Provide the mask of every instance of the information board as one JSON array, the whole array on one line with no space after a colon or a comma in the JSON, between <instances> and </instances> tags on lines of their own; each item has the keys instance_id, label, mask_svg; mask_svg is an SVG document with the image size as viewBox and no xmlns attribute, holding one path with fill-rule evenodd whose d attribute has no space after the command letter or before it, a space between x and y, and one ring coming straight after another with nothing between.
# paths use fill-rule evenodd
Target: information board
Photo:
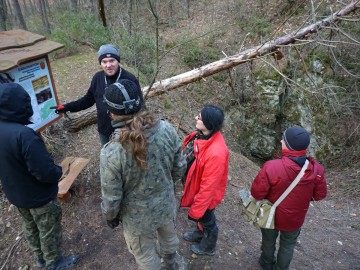
<instances>
[{"instance_id":1,"label":"information board","mask_svg":"<svg viewBox=\"0 0 360 270\"><path fill-rule=\"evenodd\" d=\"M50 74L48 64L47 57L43 57L26 63L4 72L0 72L0 83L9 82L14 82L20 84L29 94L31 98L31 102L34 113L30 120L34 124L30 124L27 126L37 131L41 130L52 122L61 117L57 114L56 114L54 109L49 108L57 105L58 100Z\"/></svg>"}]
</instances>

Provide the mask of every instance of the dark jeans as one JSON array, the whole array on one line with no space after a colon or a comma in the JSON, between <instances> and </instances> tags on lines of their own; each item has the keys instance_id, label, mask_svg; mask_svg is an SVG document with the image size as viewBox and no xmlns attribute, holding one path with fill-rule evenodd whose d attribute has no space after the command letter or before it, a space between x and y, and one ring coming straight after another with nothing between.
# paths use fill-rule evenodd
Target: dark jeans
<instances>
[{"instance_id":1,"label":"dark jeans","mask_svg":"<svg viewBox=\"0 0 360 270\"><path fill-rule=\"evenodd\" d=\"M300 229L293 231L288 232L271 229L261 229L262 235L262 240L261 251L262 251L259 262L264 270L288 270L290 266L291 261L293 257L294 250L298 236L300 235ZM275 258L276 244L276 240L280 233L279 249Z\"/></svg>"},{"instance_id":2,"label":"dark jeans","mask_svg":"<svg viewBox=\"0 0 360 270\"><path fill-rule=\"evenodd\" d=\"M105 135L101 133L99 133L99 135L101 146L103 146L107 143L108 143L110 139L109 136Z\"/></svg>"},{"instance_id":3,"label":"dark jeans","mask_svg":"<svg viewBox=\"0 0 360 270\"><path fill-rule=\"evenodd\" d=\"M61 252L62 229L61 225L62 211L60 202L56 199L41 207L32 209L18 208L20 214L22 219L22 225L25 237L31 249L37 257L42 257L48 265L56 261L60 258Z\"/></svg>"}]
</instances>

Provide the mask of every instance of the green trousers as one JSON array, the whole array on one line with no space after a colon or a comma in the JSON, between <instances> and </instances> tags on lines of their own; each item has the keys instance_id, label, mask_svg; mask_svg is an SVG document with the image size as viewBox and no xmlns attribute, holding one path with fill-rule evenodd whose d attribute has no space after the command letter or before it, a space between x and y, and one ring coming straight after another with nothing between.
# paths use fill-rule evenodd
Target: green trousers
<instances>
[{"instance_id":1,"label":"green trousers","mask_svg":"<svg viewBox=\"0 0 360 270\"><path fill-rule=\"evenodd\" d=\"M138 266L142 270L159 270L161 267L161 261L156 245L157 240L160 245L160 254L170 255L175 254L177 250L179 245L179 240L176 231L174 222L173 221L168 224L158 228L156 232L149 234L138 235L134 235L128 232L124 231L124 236L129 250L134 256Z\"/></svg>"},{"instance_id":2,"label":"green trousers","mask_svg":"<svg viewBox=\"0 0 360 270\"><path fill-rule=\"evenodd\" d=\"M22 225L25 237L31 249L35 254L35 255L44 259L47 265L51 264L59 259L61 255L61 250L62 230L61 225L62 211L60 202L56 199L41 207L32 209L18 208L20 214L22 219Z\"/></svg>"},{"instance_id":3,"label":"green trousers","mask_svg":"<svg viewBox=\"0 0 360 270\"><path fill-rule=\"evenodd\" d=\"M300 235L300 229L293 231L288 232L271 229L261 229L262 235L261 254L259 262L264 270L286 270L290 269L290 265L293 255L298 236ZM276 245L276 240L280 233L279 248L276 256L275 257Z\"/></svg>"}]
</instances>

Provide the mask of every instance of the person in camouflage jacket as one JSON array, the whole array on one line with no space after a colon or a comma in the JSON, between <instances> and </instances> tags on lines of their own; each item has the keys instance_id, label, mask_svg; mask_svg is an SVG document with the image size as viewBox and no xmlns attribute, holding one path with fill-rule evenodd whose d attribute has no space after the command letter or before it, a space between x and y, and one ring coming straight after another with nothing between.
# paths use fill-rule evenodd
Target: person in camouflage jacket
<instances>
[{"instance_id":1,"label":"person in camouflage jacket","mask_svg":"<svg viewBox=\"0 0 360 270\"><path fill-rule=\"evenodd\" d=\"M114 229L122 221L125 238L129 251L133 254L140 269L157 270L161 268L161 261L156 249L156 240L160 242L160 252L164 255L165 269L175 269L175 257L179 242L175 229L174 220L176 213L176 200L174 192L174 181L182 178L186 167L186 162L181 149L181 142L176 131L168 122L158 119L148 111L142 109L142 102L139 96L136 84L128 80L122 80L106 88L104 97L115 131L111 140L102 148L100 156L100 169L102 196L101 208L109 226Z\"/></svg>"}]
</instances>

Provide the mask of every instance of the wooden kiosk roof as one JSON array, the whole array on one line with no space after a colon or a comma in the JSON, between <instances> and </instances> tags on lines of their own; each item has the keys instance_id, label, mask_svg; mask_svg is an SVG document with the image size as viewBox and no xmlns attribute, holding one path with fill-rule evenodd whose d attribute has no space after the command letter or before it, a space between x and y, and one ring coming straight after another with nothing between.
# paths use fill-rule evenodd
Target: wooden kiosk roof
<instances>
[{"instance_id":1,"label":"wooden kiosk roof","mask_svg":"<svg viewBox=\"0 0 360 270\"><path fill-rule=\"evenodd\" d=\"M39 57L44 56L65 46L61 44L53 41L51 41L46 39L46 37L41 35L32 33L21 29L5 31L0 32L0 72L6 71L11 69L15 67L32 59Z\"/></svg>"}]
</instances>

